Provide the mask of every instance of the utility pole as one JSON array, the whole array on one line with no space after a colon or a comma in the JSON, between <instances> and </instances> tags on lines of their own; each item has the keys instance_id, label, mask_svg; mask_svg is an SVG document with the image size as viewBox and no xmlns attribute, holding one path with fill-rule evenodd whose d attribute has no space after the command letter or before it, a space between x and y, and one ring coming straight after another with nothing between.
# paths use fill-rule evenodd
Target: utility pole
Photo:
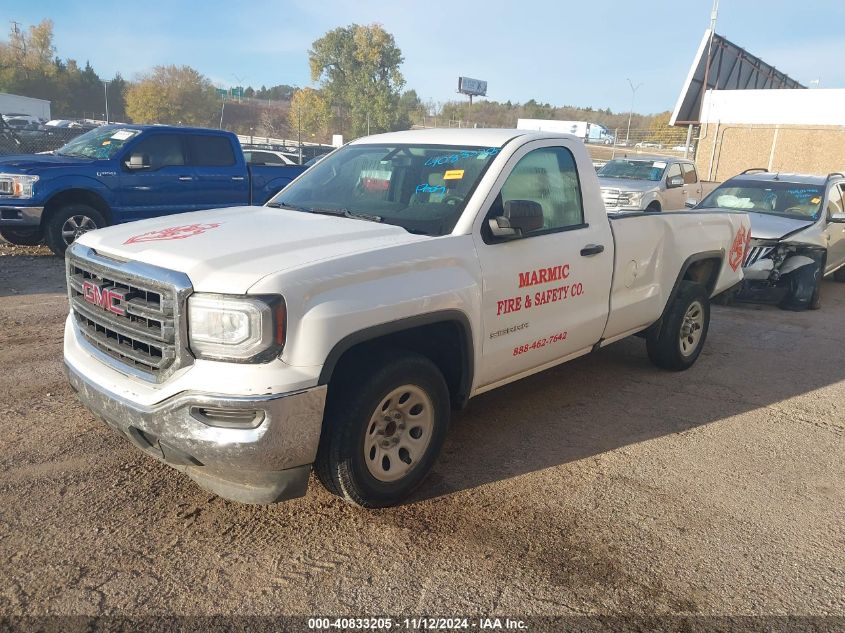
<instances>
[{"instance_id":1,"label":"utility pole","mask_svg":"<svg viewBox=\"0 0 845 633\"><path fill-rule=\"evenodd\" d=\"M701 89L701 96L699 106L699 123L701 121L704 111L705 100L709 82L710 68L712 61L712 50L718 14L719 0L713 0L710 19L708 48L705 69L704 78ZM692 137L692 124L690 124L688 129L687 142L684 155L686 159L689 152L689 147ZM714 140L714 151L715 149L715 138Z\"/></svg>"},{"instance_id":2,"label":"utility pole","mask_svg":"<svg viewBox=\"0 0 845 633\"><path fill-rule=\"evenodd\" d=\"M303 161L302 135L302 110L301 105L298 108L298 134L299 156L299 164L302 165Z\"/></svg>"},{"instance_id":3,"label":"utility pole","mask_svg":"<svg viewBox=\"0 0 845 633\"><path fill-rule=\"evenodd\" d=\"M110 122L109 110L108 95L107 87L110 82L104 79L102 82L104 86L105 110L106 125Z\"/></svg>"},{"instance_id":4,"label":"utility pole","mask_svg":"<svg viewBox=\"0 0 845 633\"><path fill-rule=\"evenodd\" d=\"M630 108L628 121L626 135L626 146L628 145L633 111L634 106L634 102L636 91L644 84L640 83L635 86L632 81L628 78L627 80L631 88L632 92L631 106Z\"/></svg>"}]
</instances>

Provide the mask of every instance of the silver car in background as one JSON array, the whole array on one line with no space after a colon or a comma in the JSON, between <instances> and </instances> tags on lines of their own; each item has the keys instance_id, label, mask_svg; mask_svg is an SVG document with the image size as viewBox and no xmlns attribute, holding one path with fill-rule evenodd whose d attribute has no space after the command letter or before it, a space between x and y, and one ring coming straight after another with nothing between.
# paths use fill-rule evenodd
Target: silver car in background
<instances>
[{"instance_id":1,"label":"silver car in background","mask_svg":"<svg viewBox=\"0 0 845 633\"><path fill-rule=\"evenodd\" d=\"M704 191L693 162L686 159L662 156L654 157L637 156L633 157L614 158L601 167L597 173L605 206L609 213L646 211L653 212L684 209L696 205L703 196Z\"/></svg>"},{"instance_id":2,"label":"silver car in background","mask_svg":"<svg viewBox=\"0 0 845 633\"><path fill-rule=\"evenodd\" d=\"M770 173L763 169L751 169L725 182L709 194L695 209L710 211L716 209L747 213L751 221L750 239L742 261L744 281L736 299L777 303L783 308L795 310L820 308L821 277L832 274L836 281L845 282L845 174L833 173L826 176L777 173Z\"/></svg>"}]
</instances>

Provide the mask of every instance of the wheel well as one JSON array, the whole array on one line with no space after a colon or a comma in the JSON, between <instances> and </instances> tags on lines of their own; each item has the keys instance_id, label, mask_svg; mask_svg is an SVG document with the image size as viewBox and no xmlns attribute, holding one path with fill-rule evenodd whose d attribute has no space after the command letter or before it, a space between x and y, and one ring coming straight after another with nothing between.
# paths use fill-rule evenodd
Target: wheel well
<instances>
[{"instance_id":1,"label":"wheel well","mask_svg":"<svg viewBox=\"0 0 845 633\"><path fill-rule=\"evenodd\" d=\"M646 209L654 209L659 211L662 208L660 202L656 200L654 200L647 205Z\"/></svg>"},{"instance_id":2,"label":"wheel well","mask_svg":"<svg viewBox=\"0 0 845 633\"><path fill-rule=\"evenodd\" d=\"M85 204L90 206L102 213L107 223L111 224L111 214L109 206L102 197L95 193L87 190L79 189L70 189L56 194L46 203L42 223L53 214L63 207L69 204Z\"/></svg>"},{"instance_id":3,"label":"wheel well","mask_svg":"<svg viewBox=\"0 0 845 633\"><path fill-rule=\"evenodd\" d=\"M330 384L332 375L342 372L354 371L356 363L368 358L385 349L396 349L412 351L428 358L440 369L448 387L453 408L462 408L468 399L472 380L472 345L466 325L453 319L411 326L381 334L376 331L371 339L364 333L348 337L339 343L329 355L320 376L319 384Z\"/></svg>"},{"instance_id":4,"label":"wheel well","mask_svg":"<svg viewBox=\"0 0 845 633\"><path fill-rule=\"evenodd\" d=\"M702 285L707 289L708 295L712 295L717 281L721 266L721 259L714 257L692 262L686 270L683 276L683 280L693 281Z\"/></svg>"}]
</instances>

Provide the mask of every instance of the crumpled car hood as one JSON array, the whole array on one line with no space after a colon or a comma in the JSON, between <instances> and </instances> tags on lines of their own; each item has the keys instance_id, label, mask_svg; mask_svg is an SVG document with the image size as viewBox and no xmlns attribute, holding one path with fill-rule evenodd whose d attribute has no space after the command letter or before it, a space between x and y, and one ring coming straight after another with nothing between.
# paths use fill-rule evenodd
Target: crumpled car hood
<instances>
[{"instance_id":1,"label":"crumpled car hood","mask_svg":"<svg viewBox=\"0 0 845 633\"><path fill-rule=\"evenodd\" d=\"M703 209L695 208L696 211L710 212L717 211L732 213L743 213L748 215L751 223L751 238L761 240L780 240L815 224L815 220L811 219L804 220L754 212L749 210L742 210L726 208L711 208Z\"/></svg>"}]
</instances>

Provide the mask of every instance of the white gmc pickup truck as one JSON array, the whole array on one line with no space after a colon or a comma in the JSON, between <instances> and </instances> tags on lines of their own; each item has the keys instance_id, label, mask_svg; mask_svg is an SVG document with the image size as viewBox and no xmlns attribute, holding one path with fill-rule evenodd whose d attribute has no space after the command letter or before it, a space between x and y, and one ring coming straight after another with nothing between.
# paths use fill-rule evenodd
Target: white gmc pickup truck
<instances>
[{"instance_id":1,"label":"white gmc pickup truck","mask_svg":"<svg viewBox=\"0 0 845 633\"><path fill-rule=\"evenodd\" d=\"M361 139L341 148L308 170L266 205L206 211L115 226L83 235L66 253L70 314L66 324L64 351L69 381L87 407L145 452L181 470L205 488L225 498L251 503L267 503L304 495L312 466L328 490L362 507L381 507L401 502L426 476L441 449L453 409L459 409L469 398L638 333L644 336L650 360L668 370L688 369L700 354L709 329L709 298L740 282L750 223L744 214L685 212L607 217L594 169L581 140L567 134L474 129L399 132Z\"/></svg>"}]
</instances>

